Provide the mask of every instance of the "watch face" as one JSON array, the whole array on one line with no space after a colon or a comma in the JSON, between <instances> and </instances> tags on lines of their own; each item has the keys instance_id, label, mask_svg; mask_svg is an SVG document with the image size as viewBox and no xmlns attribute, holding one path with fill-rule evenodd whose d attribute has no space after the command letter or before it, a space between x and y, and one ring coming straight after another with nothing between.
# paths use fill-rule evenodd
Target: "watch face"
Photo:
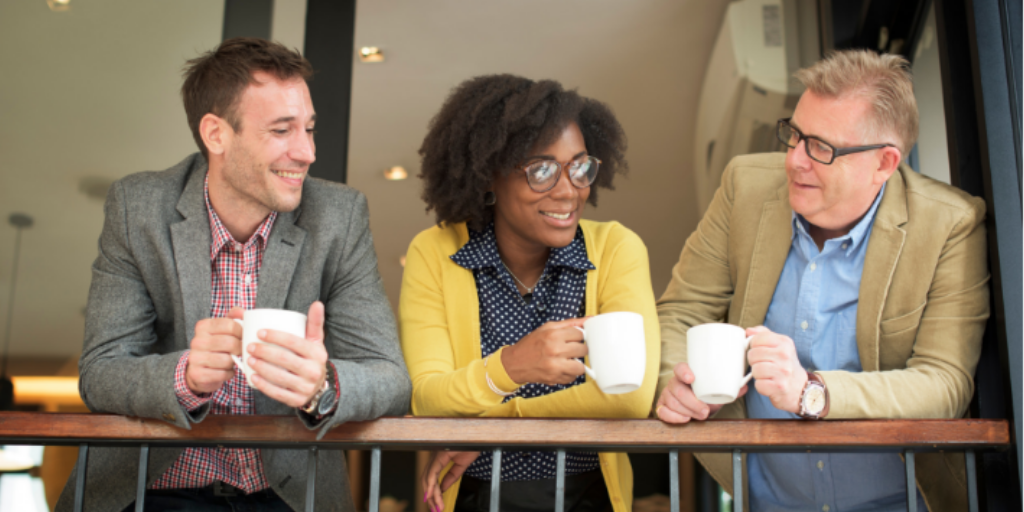
<instances>
[{"instance_id":1,"label":"watch face","mask_svg":"<svg viewBox=\"0 0 1024 512\"><path fill-rule=\"evenodd\" d=\"M814 415L816 416L821 414L825 406L825 398L824 389L819 386L811 386L807 391L804 398L804 409L807 414Z\"/></svg>"},{"instance_id":2,"label":"watch face","mask_svg":"<svg viewBox=\"0 0 1024 512\"><path fill-rule=\"evenodd\" d=\"M325 415L333 409L337 396L335 389L331 386L322 395L318 404L317 410L319 415Z\"/></svg>"}]
</instances>

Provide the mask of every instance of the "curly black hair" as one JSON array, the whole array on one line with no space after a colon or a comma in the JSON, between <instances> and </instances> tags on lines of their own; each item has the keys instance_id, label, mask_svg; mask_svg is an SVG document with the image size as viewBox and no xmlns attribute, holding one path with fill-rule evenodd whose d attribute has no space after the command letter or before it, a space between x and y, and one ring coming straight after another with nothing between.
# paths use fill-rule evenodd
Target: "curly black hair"
<instances>
[{"instance_id":1,"label":"curly black hair","mask_svg":"<svg viewBox=\"0 0 1024 512\"><path fill-rule=\"evenodd\" d=\"M430 123L428 132L419 151L422 161L420 178L424 180L423 200L427 203L427 210L434 210L438 224L465 222L474 230L482 230L493 219L493 207L484 205L484 194L490 188L497 171L506 174L521 164L531 147L553 143L569 123L575 122L581 130L588 153L603 161L587 202L597 205L597 187L612 189L615 175L629 170L625 158L626 138L623 130L608 106L601 102L580 96L575 90L565 90L558 82L550 80L536 81L508 74L476 76L464 82L454 89Z\"/></svg>"}]
</instances>

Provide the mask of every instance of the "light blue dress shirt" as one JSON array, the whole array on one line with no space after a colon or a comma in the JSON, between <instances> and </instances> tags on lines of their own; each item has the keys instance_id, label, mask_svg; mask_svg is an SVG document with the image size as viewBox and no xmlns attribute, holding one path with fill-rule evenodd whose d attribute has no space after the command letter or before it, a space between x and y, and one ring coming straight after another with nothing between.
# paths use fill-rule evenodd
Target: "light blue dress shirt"
<instances>
[{"instance_id":1,"label":"light blue dress shirt","mask_svg":"<svg viewBox=\"0 0 1024 512\"><path fill-rule=\"evenodd\" d=\"M801 365L809 371L825 370L862 371L856 339L856 321L859 290L865 257L876 211L885 190L884 184L868 213L847 235L826 241L820 252L809 234L807 221L794 212L792 245L766 316L765 326L773 332L789 336L793 339ZM902 460L897 453L761 453L747 456L751 511L810 511L837 512L906 510L906 478ZM796 419L797 415L776 409L767 398L755 391L752 383L745 399L749 418ZM918 510L925 510L923 499L918 492Z\"/></svg>"}]
</instances>

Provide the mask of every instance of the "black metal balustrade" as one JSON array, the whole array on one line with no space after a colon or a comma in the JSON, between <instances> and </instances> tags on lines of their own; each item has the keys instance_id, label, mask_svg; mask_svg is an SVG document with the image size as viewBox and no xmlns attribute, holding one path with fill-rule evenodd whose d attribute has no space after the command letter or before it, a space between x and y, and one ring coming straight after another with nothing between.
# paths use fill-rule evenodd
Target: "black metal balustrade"
<instances>
[{"instance_id":1,"label":"black metal balustrade","mask_svg":"<svg viewBox=\"0 0 1024 512\"><path fill-rule=\"evenodd\" d=\"M360 449L372 451L369 512L378 512L382 450L435 450L439 449L494 450L490 511L498 511L499 489L497 477L503 449L557 450L557 494L553 509L562 512L564 507L565 451L585 450L611 452L669 452L672 512L678 512L680 506L678 452L731 452L734 472L733 501L742 504L742 452L832 452L836 451L899 452L905 455L908 510L916 512L914 455L921 452L965 451L971 512L978 511L975 451L1008 449L1010 441L1008 422L1001 420L875 420L853 421L716 420L671 427L657 420L515 419L485 418L384 418L370 422L353 422L336 427L320 441L293 416L210 416L187 431L158 420L98 414L0 413L0 444L79 445L78 468L84 468L90 446L141 446L136 511L143 511L149 447L215 446L308 449L305 511L313 511L318 454L322 450ZM87 473L79 470L74 503L76 512L82 510Z\"/></svg>"}]
</instances>

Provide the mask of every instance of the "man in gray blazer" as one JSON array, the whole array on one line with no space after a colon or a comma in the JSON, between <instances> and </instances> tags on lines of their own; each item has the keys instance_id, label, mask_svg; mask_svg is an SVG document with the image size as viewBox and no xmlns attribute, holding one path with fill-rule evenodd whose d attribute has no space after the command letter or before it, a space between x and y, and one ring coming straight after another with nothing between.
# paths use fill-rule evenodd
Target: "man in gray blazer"
<instances>
[{"instance_id":1,"label":"man in gray blazer","mask_svg":"<svg viewBox=\"0 0 1024 512\"><path fill-rule=\"evenodd\" d=\"M316 118L306 83L313 69L301 55L272 42L237 37L189 63L182 92L189 124L201 152L164 171L134 174L116 182L109 192L87 309L79 391L91 411L163 419L185 430L210 414L293 414L321 435L339 423L406 413L412 387L399 348L393 316L383 291L368 223L367 199L346 186L307 176L315 157L313 130ZM277 449L165 448L151 450L145 510L303 509L307 451ZM90 451L85 492L86 510L117 511L133 506L139 452L138 448L97 448ZM242 355L241 327L233 320L252 308L276 308L308 313L305 338L267 329L259 334L266 343L250 351L254 390L233 363L230 355ZM319 456L315 510L353 510L342 452L332 450ZM69 510L75 482L73 473L56 509Z\"/></svg>"}]
</instances>

